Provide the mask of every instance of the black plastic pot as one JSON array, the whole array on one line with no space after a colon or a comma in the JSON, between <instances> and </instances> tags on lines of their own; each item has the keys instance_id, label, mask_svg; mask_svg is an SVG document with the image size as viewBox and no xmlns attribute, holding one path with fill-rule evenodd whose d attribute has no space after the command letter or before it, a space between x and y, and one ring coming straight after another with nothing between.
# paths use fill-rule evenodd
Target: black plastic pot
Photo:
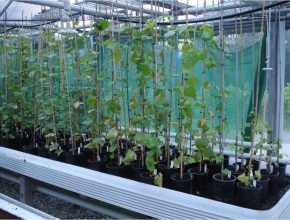
<instances>
[{"instance_id":1,"label":"black plastic pot","mask_svg":"<svg viewBox=\"0 0 290 220\"><path fill-rule=\"evenodd\" d=\"M230 157L228 155L224 155L224 161L223 159L224 168L230 167L229 166L229 161Z\"/></svg>"},{"instance_id":2,"label":"black plastic pot","mask_svg":"<svg viewBox=\"0 0 290 220\"><path fill-rule=\"evenodd\" d=\"M22 151L25 153L32 154L33 155L37 155L38 149L38 148L33 147L30 145L25 145L22 147Z\"/></svg>"},{"instance_id":3,"label":"black plastic pot","mask_svg":"<svg viewBox=\"0 0 290 220\"><path fill-rule=\"evenodd\" d=\"M199 166L199 163L192 163L190 164L185 164L184 167L184 171L186 172L189 170L187 169L194 168L195 168Z\"/></svg>"},{"instance_id":4,"label":"black plastic pot","mask_svg":"<svg viewBox=\"0 0 290 220\"><path fill-rule=\"evenodd\" d=\"M257 181L257 185L258 184L262 186L261 199L261 200L266 198L268 194L268 191L270 179L269 177L262 177L261 179Z\"/></svg>"},{"instance_id":5,"label":"black plastic pot","mask_svg":"<svg viewBox=\"0 0 290 220\"><path fill-rule=\"evenodd\" d=\"M119 166L117 162L110 162L106 164L106 172L109 174L122 177L124 176L124 166L122 165Z\"/></svg>"},{"instance_id":6,"label":"black plastic pot","mask_svg":"<svg viewBox=\"0 0 290 220\"><path fill-rule=\"evenodd\" d=\"M229 166L227 169L231 171L233 176L237 177L236 178L240 175L246 172L247 171L243 168L239 167L239 168L236 172L235 167L233 164L233 166Z\"/></svg>"},{"instance_id":7,"label":"black plastic pot","mask_svg":"<svg viewBox=\"0 0 290 220\"><path fill-rule=\"evenodd\" d=\"M105 160L101 159L100 161L94 160L90 160L90 158L87 162L88 164L88 168L94 170L101 172L106 172L106 166L107 160Z\"/></svg>"},{"instance_id":8,"label":"black plastic pot","mask_svg":"<svg viewBox=\"0 0 290 220\"><path fill-rule=\"evenodd\" d=\"M140 174L140 178L141 182L146 183L151 185L155 185L154 183L154 179L155 177L148 172L144 172Z\"/></svg>"},{"instance_id":9,"label":"black plastic pot","mask_svg":"<svg viewBox=\"0 0 290 220\"><path fill-rule=\"evenodd\" d=\"M213 175L217 173L220 173L221 171L221 165L216 163L216 162L207 161L206 164L207 162L208 174L210 183L211 182L213 182Z\"/></svg>"},{"instance_id":10,"label":"black plastic pot","mask_svg":"<svg viewBox=\"0 0 290 220\"><path fill-rule=\"evenodd\" d=\"M80 154L81 155L69 153L65 153L65 162L73 165L81 166L82 164L82 155Z\"/></svg>"},{"instance_id":11,"label":"black plastic pot","mask_svg":"<svg viewBox=\"0 0 290 220\"><path fill-rule=\"evenodd\" d=\"M158 166L158 170L162 173L163 177L163 187L166 188L173 189L173 184L171 179L171 175L178 172L178 169L176 168L168 168L164 165L160 164Z\"/></svg>"},{"instance_id":12,"label":"black plastic pot","mask_svg":"<svg viewBox=\"0 0 290 220\"><path fill-rule=\"evenodd\" d=\"M1 138L0 141L0 146L3 147L8 147L8 139L4 138Z\"/></svg>"},{"instance_id":13,"label":"black plastic pot","mask_svg":"<svg viewBox=\"0 0 290 220\"><path fill-rule=\"evenodd\" d=\"M185 173L184 172L182 180L180 177L180 173L175 173L171 175L171 179L173 184L173 189L182 192L192 194L192 183L193 177L189 173Z\"/></svg>"},{"instance_id":14,"label":"black plastic pot","mask_svg":"<svg viewBox=\"0 0 290 220\"><path fill-rule=\"evenodd\" d=\"M49 151L49 158L53 160L60 161L64 161L64 154L63 153L58 156L58 154L54 151Z\"/></svg>"},{"instance_id":15,"label":"black plastic pot","mask_svg":"<svg viewBox=\"0 0 290 220\"><path fill-rule=\"evenodd\" d=\"M26 143L28 142L23 139L17 138L11 139L9 138L7 142L7 147L8 147L15 150L21 151L22 147L23 146L29 143Z\"/></svg>"},{"instance_id":16,"label":"black plastic pot","mask_svg":"<svg viewBox=\"0 0 290 220\"><path fill-rule=\"evenodd\" d=\"M124 165L123 170L123 177L126 178L130 179L134 179L134 176L133 171L131 165Z\"/></svg>"},{"instance_id":17,"label":"black plastic pot","mask_svg":"<svg viewBox=\"0 0 290 220\"><path fill-rule=\"evenodd\" d=\"M213 176L213 181L214 179L213 186L213 193L214 197L218 200L225 201L229 201L233 200L234 196L235 189L236 177L232 175L231 176L230 178L227 178L225 175L223 180L221 177L222 177L222 174L218 173Z\"/></svg>"},{"instance_id":18,"label":"black plastic pot","mask_svg":"<svg viewBox=\"0 0 290 220\"><path fill-rule=\"evenodd\" d=\"M91 160L93 160L93 155L94 157L93 152L93 151L89 149L85 148L82 150L82 153L84 157L84 158L86 161Z\"/></svg>"},{"instance_id":19,"label":"black plastic pot","mask_svg":"<svg viewBox=\"0 0 290 220\"><path fill-rule=\"evenodd\" d=\"M259 161L258 161L254 159L252 161L252 167L254 171L259 170ZM247 158L247 160L246 158L247 162L246 167L249 163L249 160L251 159Z\"/></svg>"},{"instance_id":20,"label":"black plastic pot","mask_svg":"<svg viewBox=\"0 0 290 220\"><path fill-rule=\"evenodd\" d=\"M278 188L279 178L279 173L276 169L274 172L273 170L273 173L269 175L270 180L269 182L269 186L268 193L274 195L272 194L276 194Z\"/></svg>"},{"instance_id":21,"label":"black plastic pot","mask_svg":"<svg viewBox=\"0 0 290 220\"><path fill-rule=\"evenodd\" d=\"M247 208L253 209L257 209L260 207L260 203L262 192L262 186L259 184L256 185L258 186L254 188L252 187L246 187L243 183L239 182L237 185L239 193L238 200L240 206Z\"/></svg>"},{"instance_id":22,"label":"black plastic pot","mask_svg":"<svg viewBox=\"0 0 290 220\"><path fill-rule=\"evenodd\" d=\"M200 192L203 192L207 190L208 184L208 172L199 172L199 168L195 167L197 168L191 168L186 171L193 176L192 187L192 191L195 193L200 194Z\"/></svg>"},{"instance_id":23,"label":"black plastic pot","mask_svg":"<svg viewBox=\"0 0 290 220\"><path fill-rule=\"evenodd\" d=\"M281 185L282 185L285 179L286 171L286 169L287 165L283 163L279 163L277 167L277 165L273 163L272 166L273 164L273 169L274 171L278 171L279 173L278 184Z\"/></svg>"},{"instance_id":24,"label":"black plastic pot","mask_svg":"<svg viewBox=\"0 0 290 220\"><path fill-rule=\"evenodd\" d=\"M147 171L146 167L141 167L137 165L139 164L135 163L132 163L131 168L132 166L133 178L134 179L138 181L142 181L141 180L140 174L145 172Z\"/></svg>"},{"instance_id":25,"label":"black plastic pot","mask_svg":"<svg viewBox=\"0 0 290 220\"><path fill-rule=\"evenodd\" d=\"M37 155L41 157L48 158L49 158L49 150L47 148L43 147L38 147L38 150Z\"/></svg>"}]
</instances>

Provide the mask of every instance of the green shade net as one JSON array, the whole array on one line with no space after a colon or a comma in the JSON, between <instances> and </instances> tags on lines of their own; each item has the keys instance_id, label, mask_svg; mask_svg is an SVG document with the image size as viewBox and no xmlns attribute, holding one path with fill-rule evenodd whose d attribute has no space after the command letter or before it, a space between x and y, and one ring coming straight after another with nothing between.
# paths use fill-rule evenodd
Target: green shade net
<instances>
[{"instance_id":1,"label":"green shade net","mask_svg":"<svg viewBox=\"0 0 290 220\"><path fill-rule=\"evenodd\" d=\"M236 131L241 135L242 107L242 100L244 97L244 118L246 119L252 108L251 103L252 83L252 79L258 77L252 71L253 65L256 73L257 71L259 47L259 42L243 50L243 65L241 62L242 51L238 51L238 99L236 99L236 52L228 52L226 55L224 71L225 75L225 89L227 93L225 110L226 112L226 121L225 136L231 138L235 137ZM110 79L112 74L111 50L105 46L99 55L97 62L90 58L87 63L87 53L84 49L84 42L80 38L78 49L69 49L67 54L63 55L65 59L66 70L69 74L69 82L72 98L72 105L77 101L82 101L80 97L81 89L76 87L81 85L84 89L89 90L93 88L91 84L95 78L89 78L85 70L88 63L90 69L94 70L94 65L97 65L99 73L103 78L101 99L108 100L112 97L111 90L112 83ZM136 96L138 89L138 84L136 80L137 70L135 65L131 63L129 58L132 48L129 48L124 44L129 40L123 36L120 41L120 51L121 62L116 64L116 73L117 77L116 90L120 96L119 103L122 108L121 113L117 115L119 123L124 126L128 126L129 122L129 115L133 111L128 107L134 93ZM179 48L172 49L166 44L159 42L156 45L156 53L158 72L163 78L163 82L158 85L167 87L166 97L169 97L170 81L174 89L180 82L182 71L182 58L183 54ZM207 109L212 112L213 117L208 117L210 126L217 126L219 123L219 113L216 109L219 102L220 62L220 57L216 56L216 60L217 66L206 72L206 81L211 84L211 89L207 90L205 96ZM59 51L56 47L58 43L55 43L53 51L49 54L44 55L44 60L43 71L48 72L47 63L47 57L52 55L54 64L52 71L55 75L53 79L56 83L53 89L55 97L57 97L61 83L57 83L60 69L58 62L59 60ZM261 64L261 72L259 92L259 108L265 89L266 77L262 69L265 64L265 35L263 41ZM177 124L179 115L178 104L179 97L173 92L172 115L172 121L171 132L177 132ZM56 115L58 121L63 117L63 121L68 120L67 114L68 110L67 103L68 99L67 95L59 94L63 100L64 105L58 106ZM33 47L35 51L28 54L28 73L35 72L33 65L37 62L37 39L32 39ZM194 105L201 101L201 85L202 63L197 63L192 73L196 76L199 81L197 91L197 97ZM18 65L13 62L15 60L19 63L19 57L17 53L10 53L9 58L9 63L14 63L9 70L8 74L15 74L19 69ZM201 108L195 105L194 110L193 127L197 128L197 122L201 116ZM146 98L148 101L153 100L154 95L152 90L153 82L148 84L146 91ZM89 53L95 50L95 39L88 38ZM144 45L146 51L152 51L152 44L150 40L146 40ZM242 68L242 64L244 69L244 92L242 92L242 82L241 78ZM3 69L5 60L1 54L1 67L0 74L3 73ZM83 115L72 109L78 115L77 119L85 120ZM161 56L162 48L164 48L164 65L163 65ZM170 66L173 66L173 77L170 79ZM73 41L64 46L70 48ZM246 136L250 136L248 127L246 130ZM170 61L171 53L173 53L172 64ZM150 124L147 129L155 128ZM47 53L47 49L43 49L43 54ZM236 117L236 108L240 117ZM103 114L107 114L106 107ZM19 39L15 39L15 45ZM235 126L238 120L238 128ZM30 54L36 55L32 58ZM28 90L27 94L31 95Z\"/></svg>"}]
</instances>

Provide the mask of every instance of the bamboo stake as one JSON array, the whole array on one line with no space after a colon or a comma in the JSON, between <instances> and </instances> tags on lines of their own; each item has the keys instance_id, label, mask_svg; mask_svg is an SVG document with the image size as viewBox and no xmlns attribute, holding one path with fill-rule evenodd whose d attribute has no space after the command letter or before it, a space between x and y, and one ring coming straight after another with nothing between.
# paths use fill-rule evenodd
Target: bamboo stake
<instances>
[{"instance_id":1,"label":"bamboo stake","mask_svg":"<svg viewBox=\"0 0 290 220\"><path fill-rule=\"evenodd\" d=\"M244 121L245 113L245 107L244 90L244 53L243 36L243 29L242 22L242 18L240 15L240 27L241 45L241 58L242 72L241 76L242 86L241 91L242 89L242 108L241 106L242 111L242 115L241 138L241 146L242 150L241 161L241 166L243 169L244 165L243 163L244 159L244 153L243 155L244 147L244 138L245 120Z\"/></svg>"},{"instance_id":2,"label":"bamboo stake","mask_svg":"<svg viewBox=\"0 0 290 220\"><path fill-rule=\"evenodd\" d=\"M239 120L238 122L239 114L239 91L238 93L239 85L239 61L238 40L236 40L236 52L235 51L236 59L236 75L235 73L236 81L236 129L235 146L235 168L234 168L237 173L238 170L237 162L238 156L238 151L239 127ZM236 39L238 38L237 18L238 17L235 17L235 31ZM235 7L235 13L237 13L237 8ZM236 0L235 1L235 5L236 7Z\"/></svg>"},{"instance_id":3,"label":"bamboo stake","mask_svg":"<svg viewBox=\"0 0 290 220\"><path fill-rule=\"evenodd\" d=\"M249 169L251 169L252 162L253 158L254 149L255 131L257 121L258 113L258 106L259 88L260 78L260 74L261 68L260 70L261 58L261 53L263 40L264 28L264 12L265 12L264 8L265 6L263 1L262 14L262 18L261 27L260 38L259 53L258 64L257 79L255 95L255 101L254 116L251 120L252 125L251 134L252 134L251 143L250 158L249 165Z\"/></svg>"},{"instance_id":4,"label":"bamboo stake","mask_svg":"<svg viewBox=\"0 0 290 220\"><path fill-rule=\"evenodd\" d=\"M224 45L224 35L223 22L223 18L224 14L223 7L224 0L221 0L221 11L220 30L220 43L221 53L220 72L220 154L223 161L224 157L224 147L223 143L224 135L224 127L225 113L225 109L224 84ZM224 168L224 164L222 160L221 166L221 170L225 169ZM223 175L221 175L222 177L223 180Z\"/></svg>"}]
</instances>

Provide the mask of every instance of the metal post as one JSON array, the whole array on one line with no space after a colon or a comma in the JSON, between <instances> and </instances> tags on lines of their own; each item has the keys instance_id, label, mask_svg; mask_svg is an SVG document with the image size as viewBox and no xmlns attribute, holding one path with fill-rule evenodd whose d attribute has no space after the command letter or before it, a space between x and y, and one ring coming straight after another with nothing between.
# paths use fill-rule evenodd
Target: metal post
<instances>
[{"instance_id":1,"label":"metal post","mask_svg":"<svg viewBox=\"0 0 290 220\"><path fill-rule=\"evenodd\" d=\"M33 182L31 178L25 176L21 176L20 179L20 201L28 205L32 205L33 197Z\"/></svg>"},{"instance_id":2,"label":"metal post","mask_svg":"<svg viewBox=\"0 0 290 220\"><path fill-rule=\"evenodd\" d=\"M269 82L268 86L269 90L269 113L268 122L272 129L272 133L270 136L270 141L274 143L277 139L282 140L283 128L284 99L284 93L285 71L285 21L277 20L271 24L271 33L270 52L271 54L270 67L274 70L269 72Z\"/></svg>"},{"instance_id":3,"label":"metal post","mask_svg":"<svg viewBox=\"0 0 290 220\"><path fill-rule=\"evenodd\" d=\"M277 66L277 70L278 74L277 77L277 89L278 97L277 95L278 101L278 106L277 104L278 109L277 122L278 126L277 127L278 131L277 138L282 141L283 132L284 112L284 97L285 77L285 33L286 35L285 28L285 21L280 21L279 24L278 48Z\"/></svg>"},{"instance_id":4,"label":"metal post","mask_svg":"<svg viewBox=\"0 0 290 220\"><path fill-rule=\"evenodd\" d=\"M12 4L13 0L9 0L6 4L5 6L4 4L4 6L0 12L0 18L11 4Z\"/></svg>"}]
</instances>

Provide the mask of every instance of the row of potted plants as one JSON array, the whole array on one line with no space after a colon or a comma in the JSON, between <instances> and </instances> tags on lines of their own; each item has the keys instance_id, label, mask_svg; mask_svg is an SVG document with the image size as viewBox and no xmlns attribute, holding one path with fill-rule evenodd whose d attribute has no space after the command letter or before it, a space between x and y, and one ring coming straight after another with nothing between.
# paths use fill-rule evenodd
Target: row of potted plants
<instances>
[{"instance_id":1,"label":"row of potted plants","mask_svg":"<svg viewBox=\"0 0 290 220\"><path fill-rule=\"evenodd\" d=\"M36 39L24 36L12 37L6 32L1 36L1 77L2 81L0 114L1 132L1 146L16 148L21 147L23 151L58 160L64 160L68 163L87 166L92 169L138 180L188 193L202 193L209 182L213 181L213 193L217 199L224 201L233 199L237 179L242 206L248 205L249 195L251 201L259 201L260 192L267 193L267 182L271 182L270 189L275 188L275 178L283 179L285 172L285 166L272 166L271 155L275 152L273 144L267 150L264 146L266 141L263 137L258 144L250 148L251 155L247 163L238 163L238 156L243 161L244 146L241 146L241 155L236 155L234 167L229 167L229 159L224 153L224 138L223 134L226 123L224 102L228 92L208 75L216 65L221 48L214 37L213 27L205 25L199 28L184 26L158 27L155 22L149 22L138 30L134 29L129 26L122 27L107 20L95 20L91 32L65 36L42 29ZM270 157L267 170L260 171L260 163L255 172L254 152L259 153L259 160L265 159L264 153L266 149ZM256 133L264 133L257 129L257 116L258 109L254 109L250 116L252 120L252 144ZM174 65L177 56L176 49L182 53L181 69ZM174 129L176 146L172 145L171 133ZM214 153L216 144L220 146L218 153ZM256 200L251 197L256 194L248 192L257 191ZM165 59L170 61L167 67ZM214 125L218 117L219 123Z\"/></svg>"}]
</instances>

